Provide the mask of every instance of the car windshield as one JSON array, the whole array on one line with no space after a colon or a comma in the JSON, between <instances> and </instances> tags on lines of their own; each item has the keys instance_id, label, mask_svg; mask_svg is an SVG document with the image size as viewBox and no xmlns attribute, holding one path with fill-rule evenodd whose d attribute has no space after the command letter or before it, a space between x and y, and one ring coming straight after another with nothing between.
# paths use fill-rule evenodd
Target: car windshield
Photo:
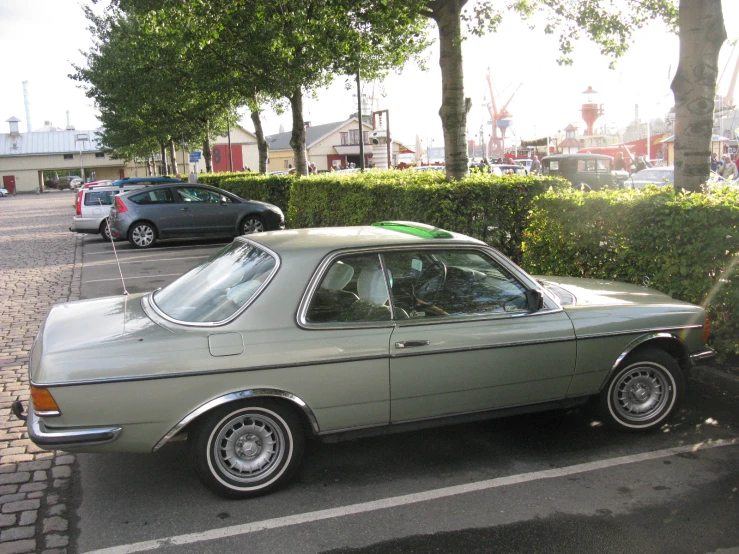
<instances>
[{"instance_id":1,"label":"car windshield","mask_svg":"<svg viewBox=\"0 0 739 554\"><path fill-rule=\"evenodd\" d=\"M236 240L207 261L195 268L164 288L154 293L153 300L156 307L167 316L179 322L190 323L224 323L244 309L269 280L278 265L274 256L250 243Z\"/></svg>"}]
</instances>

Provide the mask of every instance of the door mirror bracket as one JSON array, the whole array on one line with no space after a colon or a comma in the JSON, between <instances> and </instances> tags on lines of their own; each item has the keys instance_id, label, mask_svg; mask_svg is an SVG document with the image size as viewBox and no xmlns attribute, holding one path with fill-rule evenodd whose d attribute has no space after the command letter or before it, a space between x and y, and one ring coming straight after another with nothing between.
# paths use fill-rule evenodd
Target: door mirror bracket
<instances>
[{"instance_id":1,"label":"door mirror bracket","mask_svg":"<svg viewBox=\"0 0 739 554\"><path fill-rule=\"evenodd\" d=\"M541 292L537 290L526 290L525 295L527 303L527 306L529 313L535 313L543 308L543 296Z\"/></svg>"}]
</instances>

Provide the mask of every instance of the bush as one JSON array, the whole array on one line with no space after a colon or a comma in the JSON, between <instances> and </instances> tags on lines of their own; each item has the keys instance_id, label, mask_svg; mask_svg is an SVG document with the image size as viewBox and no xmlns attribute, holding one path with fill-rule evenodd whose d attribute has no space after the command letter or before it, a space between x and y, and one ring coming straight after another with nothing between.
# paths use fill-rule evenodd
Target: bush
<instances>
[{"instance_id":1,"label":"bush","mask_svg":"<svg viewBox=\"0 0 739 554\"><path fill-rule=\"evenodd\" d=\"M594 193L579 193L572 190L546 193L537 199L523 242L523 265L532 273L612 279L641 284L648 276L649 286L679 299L704 305L708 308L715 345L724 355L739 355L739 280L735 276L739 259L739 190L723 189L710 194L677 194L670 188L650 187L642 191L606 191Z\"/></svg>"},{"instance_id":2,"label":"bush","mask_svg":"<svg viewBox=\"0 0 739 554\"><path fill-rule=\"evenodd\" d=\"M533 199L549 188L564 189L570 186L566 181L556 178L512 176L497 177L476 172L463 181L447 182L442 172L390 171L343 174L326 173L308 178L295 179L290 190L287 218L290 227L303 227L364 225L383 220L408 220L422 222L469 235L494 245L515 260L521 261L521 239L527 223Z\"/></svg>"}]
</instances>

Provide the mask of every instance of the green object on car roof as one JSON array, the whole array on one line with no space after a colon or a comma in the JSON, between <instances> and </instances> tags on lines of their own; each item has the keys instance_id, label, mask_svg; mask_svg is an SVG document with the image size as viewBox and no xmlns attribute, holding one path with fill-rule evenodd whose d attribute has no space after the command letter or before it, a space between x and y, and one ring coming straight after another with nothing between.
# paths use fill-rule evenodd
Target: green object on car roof
<instances>
[{"instance_id":1,"label":"green object on car roof","mask_svg":"<svg viewBox=\"0 0 739 554\"><path fill-rule=\"evenodd\" d=\"M420 223L404 221L384 221L374 223L371 225L424 238L438 239L443 238L453 238L452 233L434 226Z\"/></svg>"}]
</instances>

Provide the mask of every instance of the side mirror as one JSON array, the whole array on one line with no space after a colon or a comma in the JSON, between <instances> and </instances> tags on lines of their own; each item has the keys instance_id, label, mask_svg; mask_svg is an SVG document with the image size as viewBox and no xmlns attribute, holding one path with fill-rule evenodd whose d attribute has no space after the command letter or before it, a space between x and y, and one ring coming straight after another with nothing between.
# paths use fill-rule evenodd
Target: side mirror
<instances>
[{"instance_id":1,"label":"side mirror","mask_svg":"<svg viewBox=\"0 0 739 554\"><path fill-rule=\"evenodd\" d=\"M537 290L525 290L525 297L527 302L527 306L529 313L533 313L538 311L543 308L543 297L542 293Z\"/></svg>"}]
</instances>

